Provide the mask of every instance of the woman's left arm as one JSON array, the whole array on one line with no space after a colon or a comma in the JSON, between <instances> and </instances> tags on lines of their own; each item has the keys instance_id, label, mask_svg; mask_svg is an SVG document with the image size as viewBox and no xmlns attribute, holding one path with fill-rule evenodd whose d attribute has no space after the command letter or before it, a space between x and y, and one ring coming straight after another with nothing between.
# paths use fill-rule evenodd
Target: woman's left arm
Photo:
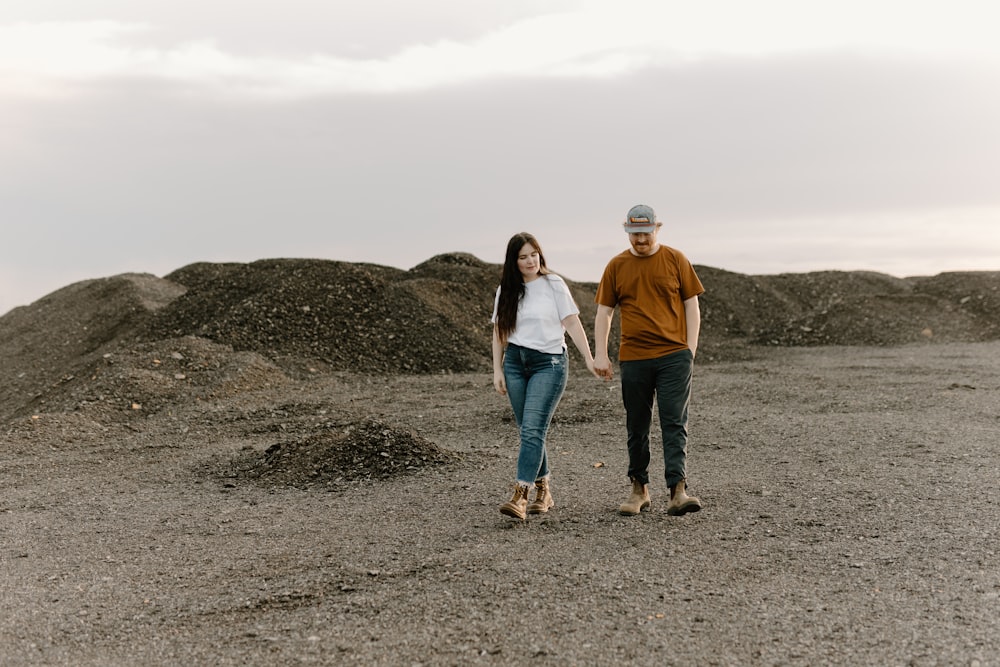
<instances>
[{"instance_id":1,"label":"woman's left arm","mask_svg":"<svg viewBox=\"0 0 1000 667\"><path fill-rule=\"evenodd\" d=\"M585 359L588 370L597 377L601 377L596 371L594 367L594 360L585 331L579 318L578 314L573 314L566 317L562 320L562 324L577 348Z\"/></svg>"},{"instance_id":2,"label":"woman's left arm","mask_svg":"<svg viewBox=\"0 0 1000 667\"><path fill-rule=\"evenodd\" d=\"M492 339L492 349L493 381L495 389L499 394L506 395L507 392L505 378L503 371L504 345L501 343L497 326L494 324Z\"/></svg>"}]
</instances>

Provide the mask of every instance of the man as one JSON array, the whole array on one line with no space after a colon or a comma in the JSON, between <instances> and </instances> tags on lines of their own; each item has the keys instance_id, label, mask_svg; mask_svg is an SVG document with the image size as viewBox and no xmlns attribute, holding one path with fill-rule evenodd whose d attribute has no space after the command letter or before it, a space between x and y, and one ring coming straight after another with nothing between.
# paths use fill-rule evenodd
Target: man
<instances>
[{"instance_id":1,"label":"man","mask_svg":"<svg viewBox=\"0 0 1000 667\"><path fill-rule=\"evenodd\" d=\"M629 466L628 473L632 486L629 498L619 508L620 514L633 516L650 507L648 468L650 460L649 440L654 394L656 399L661 429L666 483L670 493L667 512L673 516L701 510L700 500L686 494L687 423L693 365L700 328L699 296L704 289L690 262L680 251L660 244L656 238L663 223L657 222L653 208L638 204L628 211L624 227L629 236L631 248L612 258L604 270L596 295L598 307L595 323L595 371L607 380L613 373L608 353L608 339L615 306L621 309L621 337L619 355L623 399L627 420Z\"/></svg>"}]
</instances>

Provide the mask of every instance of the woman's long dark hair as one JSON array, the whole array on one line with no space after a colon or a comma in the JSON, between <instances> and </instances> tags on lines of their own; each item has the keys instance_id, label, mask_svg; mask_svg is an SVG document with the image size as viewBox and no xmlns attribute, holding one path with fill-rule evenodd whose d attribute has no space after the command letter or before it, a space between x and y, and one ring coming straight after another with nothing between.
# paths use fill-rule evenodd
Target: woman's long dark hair
<instances>
[{"instance_id":1,"label":"woman's long dark hair","mask_svg":"<svg viewBox=\"0 0 1000 667\"><path fill-rule=\"evenodd\" d=\"M499 339L502 344L506 343L508 337L516 327L517 311L519 303L525 292L525 287L521 273L518 267L518 255L525 244L529 244L539 253L539 274L544 275L550 273L546 266L544 254L536 238L529 233L523 232L514 235L508 242L501 278L499 302L497 309L497 320L496 324Z\"/></svg>"}]
</instances>

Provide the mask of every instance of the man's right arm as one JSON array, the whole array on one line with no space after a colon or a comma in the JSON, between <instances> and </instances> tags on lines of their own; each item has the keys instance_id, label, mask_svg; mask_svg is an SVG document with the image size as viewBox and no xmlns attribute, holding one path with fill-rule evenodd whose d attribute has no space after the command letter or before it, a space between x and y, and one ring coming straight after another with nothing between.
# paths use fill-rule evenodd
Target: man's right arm
<instances>
[{"instance_id":1,"label":"man's right arm","mask_svg":"<svg viewBox=\"0 0 1000 667\"><path fill-rule=\"evenodd\" d=\"M598 304L597 313L595 319L595 350L594 369L596 373L605 379L610 380L613 374L608 352L609 337L614 309L607 306Z\"/></svg>"}]
</instances>

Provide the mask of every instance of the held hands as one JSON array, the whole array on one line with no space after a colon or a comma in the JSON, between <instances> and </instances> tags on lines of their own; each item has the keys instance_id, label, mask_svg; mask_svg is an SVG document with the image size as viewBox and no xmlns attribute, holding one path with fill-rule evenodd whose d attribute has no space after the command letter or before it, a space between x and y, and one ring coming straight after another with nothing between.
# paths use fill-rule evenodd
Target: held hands
<instances>
[{"instance_id":1,"label":"held hands","mask_svg":"<svg viewBox=\"0 0 1000 667\"><path fill-rule=\"evenodd\" d=\"M606 355L599 355L588 367L596 376L605 380L606 381L610 381L613 377L613 371L610 360Z\"/></svg>"}]
</instances>

